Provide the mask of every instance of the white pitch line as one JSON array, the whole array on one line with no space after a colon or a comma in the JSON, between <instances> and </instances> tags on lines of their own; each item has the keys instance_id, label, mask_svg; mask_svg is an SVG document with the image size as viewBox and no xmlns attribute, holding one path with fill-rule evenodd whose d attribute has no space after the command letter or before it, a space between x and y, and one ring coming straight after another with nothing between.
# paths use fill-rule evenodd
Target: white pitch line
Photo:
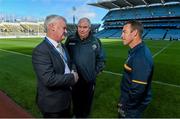
<instances>
[{"instance_id":1,"label":"white pitch line","mask_svg":"<svg viewBox=\"0 0 180 119\"><path fill-rule=\"evenodd\" d=\"M0 49L0 51L7 52L8 53L20 55L28 57L32 57L33 56L29 55L17 52L8 50Z\"/></svg>"},{"instance_id":2,"label":"white pitch line","mask_svg":"<svg viewBox=\"0 0 180 119\"><path fill-rule=\"evenodd\" d=\"M28 57L33 57L31 55L27 55L22 53L11 51L0 49L0 51L1 51L13 54L20 55ZM152 82L157 84L169 86L174 87L180 88L180 86L178 85L171 84L158 81L152 81ZM105 73L119 76L122 76L122 74L109 71L102 71Z\"/></svg>"},{"instance_id":3,"label":"white pitch line","mask_svg":"<svg viewBox=\"0 0 180 119\"><path fill-rule=\"evenodd\" d=\"M167 83L162 82L158 81L151 81L154 83L167 86L175 87L180 88L180 85L178 85ZM122 76L122 74L108 71L102 71L105 73L112 74L113 75Z\"/></svg>"},{"instance_id":4,"label":"white pitch line","mask_svg":"<svg viewBox=\"0 0 180 119\"><path fill-rule=\"evenodd\" d=\"M174 87L180 88L180 85L171 84L158 81L151 81L154 83L164 85Z\"/></svg>"},{"instance_id":5,"label":"white pitch line","mask_svg":"<svg viewBox=\"0 0 180 119\"><path fill-rule=\"evenodd\" d=\"M153 58L160 54L160 53L166 49L168 48L166 47L168 47L174 42L172 42L170 43L164 47L156 53L153 55Z\"/></svg>"},{"instance_id":6,"label":"white pitch line","mask_svg":"<svg viewBox=\"0 0 180 119\"><path fill-rule=\"evenodd\" d=\"M102 71L105 73L116 75L121 76L123 75L119 73L115 73L110 71Z\"/></svg>"}]
</instances>

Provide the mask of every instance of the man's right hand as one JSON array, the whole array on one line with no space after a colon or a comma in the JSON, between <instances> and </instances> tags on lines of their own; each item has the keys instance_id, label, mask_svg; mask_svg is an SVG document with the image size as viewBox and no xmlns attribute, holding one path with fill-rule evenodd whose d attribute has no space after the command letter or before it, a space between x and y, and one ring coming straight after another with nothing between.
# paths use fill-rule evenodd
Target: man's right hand
<instances>
[{"instance_id":1,"label":"man's right hand","mask_svg":"<svg viewBox=\"0 0 180 119\"><path fill-rule=\"evenodd\" d=\"M79 78L78 73L73 70L71 72L74 76L75 82L77 82Z\"/></svg>"}]
</instances>

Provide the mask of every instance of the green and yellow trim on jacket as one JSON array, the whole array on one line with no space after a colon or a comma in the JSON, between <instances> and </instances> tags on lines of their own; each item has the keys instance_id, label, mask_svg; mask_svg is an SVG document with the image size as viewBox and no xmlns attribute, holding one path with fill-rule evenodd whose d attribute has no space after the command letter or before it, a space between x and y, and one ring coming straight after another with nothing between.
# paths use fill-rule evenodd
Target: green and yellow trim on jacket
<instances>
[{"instance_id":1,"label":"green and yellow trim on jacket","mask_svg":"<svg viewBox=\"0 0 180 119\"><path fill-rule=\"evenodd\" d=\"M132 68L126 64L124 64L124 68L128 71L132 71Z\"/></svg>"},{"instance_id":2,"label":"green and yellow trim on jacket","mask_svg":"<svg viewBox=\"0 0 180 119\"><path fill-rule=\"evenodd\" d=\"M148 83L143 81L137 80L132 80L133 83L141 84L146 85Z\"/></svg>"}]
</instances>

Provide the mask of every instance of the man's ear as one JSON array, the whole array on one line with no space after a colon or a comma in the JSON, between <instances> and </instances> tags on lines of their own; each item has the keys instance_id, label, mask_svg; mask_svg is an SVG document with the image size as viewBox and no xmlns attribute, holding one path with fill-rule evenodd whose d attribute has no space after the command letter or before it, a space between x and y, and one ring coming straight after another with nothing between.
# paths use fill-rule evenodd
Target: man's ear
<instances>
[{"instance_id":1,"label":"man's ear","mask_svg":"<svg viewBox=\"0 0 180 119\"><path fill-rule=\"evenodd\" d=\"M133 32L133 35L136 36L138 35L138 32L136 28Z\"/></svg>"},{"instance_id":2,"label":"man's ear","mask_svg":"<svg viewBox=\"0 0 180 119\"><path fill-rule=\"evenodd\" d=\"M52 23L48 25L49 29L52 29L50 30L55 31L54 28L54 24Z\"/></svg>"}]
</instances>

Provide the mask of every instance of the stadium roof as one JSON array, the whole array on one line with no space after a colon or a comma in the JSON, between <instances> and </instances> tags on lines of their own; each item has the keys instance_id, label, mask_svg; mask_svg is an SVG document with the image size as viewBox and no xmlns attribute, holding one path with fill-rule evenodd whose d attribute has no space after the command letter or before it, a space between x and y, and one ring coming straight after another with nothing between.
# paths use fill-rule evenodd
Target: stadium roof
<instances>
[{"instance_id":1,"label":"stadium roof","mask_svg":"<svg viewBox=\"0 0 180 119\"><path fill-rule=\"evenodd\" d=\"M113 9L120 8L118 9L127 8L141 7L141 6L143 7L155 5L159 5L174 4L180 4L180 0L99 0L99 1L95 3L91 3L87 4L90 5L103 8L107 9L111 10L109 9Z\"/></svg>"}]
</instances>

